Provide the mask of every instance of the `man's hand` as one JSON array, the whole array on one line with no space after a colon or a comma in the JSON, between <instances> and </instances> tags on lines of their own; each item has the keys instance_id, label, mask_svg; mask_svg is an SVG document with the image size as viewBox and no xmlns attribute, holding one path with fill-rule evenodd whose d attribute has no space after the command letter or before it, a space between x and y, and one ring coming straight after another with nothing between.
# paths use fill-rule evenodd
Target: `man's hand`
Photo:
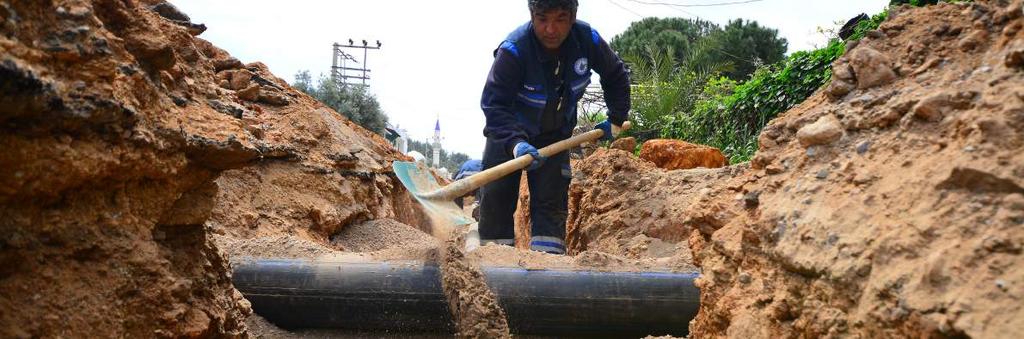
<instances>
[{"instance_id":1,"label":"man's hand","mask_svg":"<svg viewBox=\"0 0 1024 339\"><path fill-rule=\"evenodd\" d=\"M613 124L608 120L607 120L595 126L595 129L601 129L604 133L600 140L605 141L611 141L615 136L616 138L621 131L621 127L617 125Z\"/></svg>"},{"instance_id":2,"label":"man's hand","mask_svg":"<svg viewBox=\"0 0 1024 339\"><path fill-rule=\"evenodd\" d=\"M517 158L526 154L530 154L533 158L531 165L527 169L527 171L531 171L536 169L540 167L545 163L546 157L541 156L539 152L535 147L524 141L516 144L514 148L514 156Z\"/></svg>"}]
</instances>

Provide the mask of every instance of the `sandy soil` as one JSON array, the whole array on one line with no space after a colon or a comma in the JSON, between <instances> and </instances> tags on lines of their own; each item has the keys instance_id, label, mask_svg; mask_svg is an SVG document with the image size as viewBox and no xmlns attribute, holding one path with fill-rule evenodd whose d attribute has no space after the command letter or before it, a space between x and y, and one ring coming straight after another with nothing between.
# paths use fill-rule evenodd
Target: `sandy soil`
<instances>
[{"instance_id":1,"label":"sandy soil","mask_svg":"<svg viewBox=\"0 0 1024 339\"><path fill-rule=\"evenodd\" d=\"M389 169L394 160L408 160L379 136L361 128L275 77L260 63L243 64L201 38L195 24L161 17L148 7L159 1L72 0L55 2L0 1L0 147L13 151L0 153L0 314L0 337L178 337L329 336L327 332L284 332L250 315L250 305L230 284L230 261L248 257L323 258L354 260L399 260L446 265L456 311L468 315L463 335L504 335L498 310L468 278L479 280L479 266L626 271L693 271L700 266L701 312L690 327L694 337L1015 337L1024 325L1024 259L1024 132L1024 15L1020 1L989 1L892 10L890 19L833 65L833 83L768 125L759 139L760 149L751 163L719 169L664 171L623 151L599 150L575 165L566 240L571 256L557 256L489 245L468 254L440 251L428 218ZM520 222L516 238L527 237Z\"/></svg>"},{"instance_id":2,"label":"sandy soil","mask_svg":"<svg viewBox=\"0 0 1024 339\"><path fill-rule=\"evenodd\" d=\"M690 327L693 337L961 337L1010 338L1018 336L1024 320L1024 260L1021 255L1024 244L1024 138L1024 34L1021 2L978 1L972 4L952 4L892 10L890 19L860 43L849 46L846 55L833 65L833 83L769 124L759 138L760 149L750 164L719 170L660 171L612 150L584 160L584 178L573 185L571 202L577 207L570 217L572 249L596 249L613 253L640 253L629 241L639 234L668 241L687 240L701 269L701 311Z\"/></svg>"}]
</instances>

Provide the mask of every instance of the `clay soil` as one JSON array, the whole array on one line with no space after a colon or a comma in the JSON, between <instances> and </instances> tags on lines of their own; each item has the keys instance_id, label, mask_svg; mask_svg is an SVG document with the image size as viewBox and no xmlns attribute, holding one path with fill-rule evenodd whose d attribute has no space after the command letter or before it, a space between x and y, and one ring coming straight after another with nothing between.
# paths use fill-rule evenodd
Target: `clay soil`
<instances>
[{"instance_id":1,"label":"clay soil","mask_svg":"<svg viewBox=\"0 0 1024 339\"><path fill-rule=\"evenodd\" d=\"M701 272L701 311L691 325L692 337L953 337L1014 338L1024 326L1024 257L1024 157L1024 35L1021 2L979 1L968 4L943 4L921 8L897 7L880 29L848 48L846 55L834 64L832 84L770 123L759 137L760 148L751 164L716 170L662 171L617 151L601 151L583 161L584 179L575 181L571 192L570 241L572 252L594 249L630 254L642 252L647 238L670 240L687 239Z\"/></svg>"},{"instance_id":2,"label":"clay soil","mask_svg":"<svg viewBox=\"0 0 1024 339\"><path fill-rule=\"evenodd\" d=\"M716 169L665 170L620 150L602 149L575 164L566 241L571 255L558 256L490 244L466 254L433 238L431 221L390 170L392 161L408 160L379 137L292 88L259 63L244 64L199 37L195 23L150 8L160 1L0 1L0 147L0 241L0 337L388 337L384 334L281 330L251 312L249 303L230 283L231 262L253 257L411 262L447 266L446 284L466 294L448 293L458 314L474 314L460 330L464 336L506 335L500 310L479 283L479 266L618 271L700 271L701 310L690 326L693 337L1015 337L1024 326L1024 230L1024 15L1019 2L986 1L891 10L889 21L855 45L833 66L833 83L770 123L759 138L760 149L751 163ZM517 238L525 239L521 221Z\"/></svg>"}]
</instances>

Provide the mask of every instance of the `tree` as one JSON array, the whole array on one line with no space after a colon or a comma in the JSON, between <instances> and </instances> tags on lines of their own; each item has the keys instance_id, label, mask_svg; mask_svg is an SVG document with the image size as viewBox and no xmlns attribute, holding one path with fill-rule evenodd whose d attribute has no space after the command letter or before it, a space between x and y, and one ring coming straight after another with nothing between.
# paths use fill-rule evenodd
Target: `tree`
<instances>
[{"instance_id":1,"label":"tree","mask_svg":"<svg viewBox=\"0 0 1024 339\"><path fill-rule=\"evenodd\" d=\"M637 137L642 141L657 136L664 123L692 111L700 96L706 83L727 68L729 64L700 60L698 55L708 55L709 41L705 39L693 44L682 61L675 60L673 49L657 50L650 47L647 53L626 55L624 59L632 66L633 95L633 121L636 127L631 134Z\"/></svg>"},{"instance_id":2,"label":"tree","mask_svg":"<svg viewBox=\"0 0 1024 339\"><path fill-rule=\"evenodd\" d=\"M299 72L295 76L295 80L292 87L302 92L315 97L315 89L313 85L311 76L308 70L304 70Z\"/></svg>"},{"instance_id":3,"label":"tree","mask_svg":"<svg viewBox=\"0 0 1024 339\"><path fill-rule=\"evenodd\" d=\"M611 48L621 55L630 55L654 57L648 53L652 49L657 50L665 50L671 48L674 52L673 58L679 62L689 57L689 52L694 44L721 28L712 22L696 19L672 18L646 18L640 21L633 22L627 30L610 41Z\"/></svg>"},{"instance_id":4,"label":"tree","mask_svg":"<svg viewBox=\"0 0 1024 339\"><path fill-rule=\"evenodd\" d=\"M453 176L459 169L464 162L470 159L468 155L461 153L450 153L442 149L439 155L440 167L446 168ZM433 148L429 142L422 142L413 140L409 140L409 150L419 152L427 157L428 161L432 161Z\"/></svg>"},{"instance_id":5,"label":"tree","mask_svg":"<svg viewBox=\"0 0 1024 339\"><path fill-rule=\"evenodd\" d=\"M713 54L717 60L729 60L734 68L723 73L733 80L744 80L760 66L774 64L784 59L785 53L788 47L786 39L778 37L778 30L761 26L755 21L749 21L741 19L737 19L729 22L722 30L715 32L707 38L712 40L715 47Z\"/></svg>"},{"instance_id":6,"label":"tree","mask_svg":"<svg viewBox=\"0 0 1024 339\"><path fill-rule=\"evenodd\" d=\"M738 19L731 21L723 28L714 23L697 19L669 18L647 18L633 23L624 33L612 39L610 43L613 49L621 55L643 56L654 58L649 51L659 51L672 50L674 60L680 64L687 63L690 69L702 72L715 69L736 80L744 80L760 65L771 64L782 60L788 45L785 39L779 38L777 30L761 26L757 22Z\"/></svg>"},{"instance_id":7,"label":"tree","mask_svg":"<svg viewBox=\"0 0 1024 339\"><path fill-rule=\"evenodd\" d=\"M336 82L329 77L322 75L314 88L308 71L302 71L296 74L293 87L308 94L327 106L333 109L352 121L363 127L380 135L384 135L387 122L387 117L381 109L378 100L362 86L354 86Z\"/></svg>"}]
</instances>

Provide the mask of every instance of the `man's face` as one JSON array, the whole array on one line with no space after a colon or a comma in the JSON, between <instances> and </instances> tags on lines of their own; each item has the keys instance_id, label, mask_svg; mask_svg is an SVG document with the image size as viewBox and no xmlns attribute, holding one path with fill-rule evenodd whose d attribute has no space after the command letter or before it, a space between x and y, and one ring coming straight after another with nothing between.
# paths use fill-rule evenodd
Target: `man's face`
<instances>
[{"instance_id":1,"label":"man's face","mask_svg":"<svg viewBox=\"0 0 1024 339\"><path fill-rule=\"evenodd\" d=\"M575 20L575 14L563 9L554 9L543 12L532 13L532 19L533 29L536 36L547 50L557 50L568 36L571 28Z\"/></svg>"}]
</instances>

